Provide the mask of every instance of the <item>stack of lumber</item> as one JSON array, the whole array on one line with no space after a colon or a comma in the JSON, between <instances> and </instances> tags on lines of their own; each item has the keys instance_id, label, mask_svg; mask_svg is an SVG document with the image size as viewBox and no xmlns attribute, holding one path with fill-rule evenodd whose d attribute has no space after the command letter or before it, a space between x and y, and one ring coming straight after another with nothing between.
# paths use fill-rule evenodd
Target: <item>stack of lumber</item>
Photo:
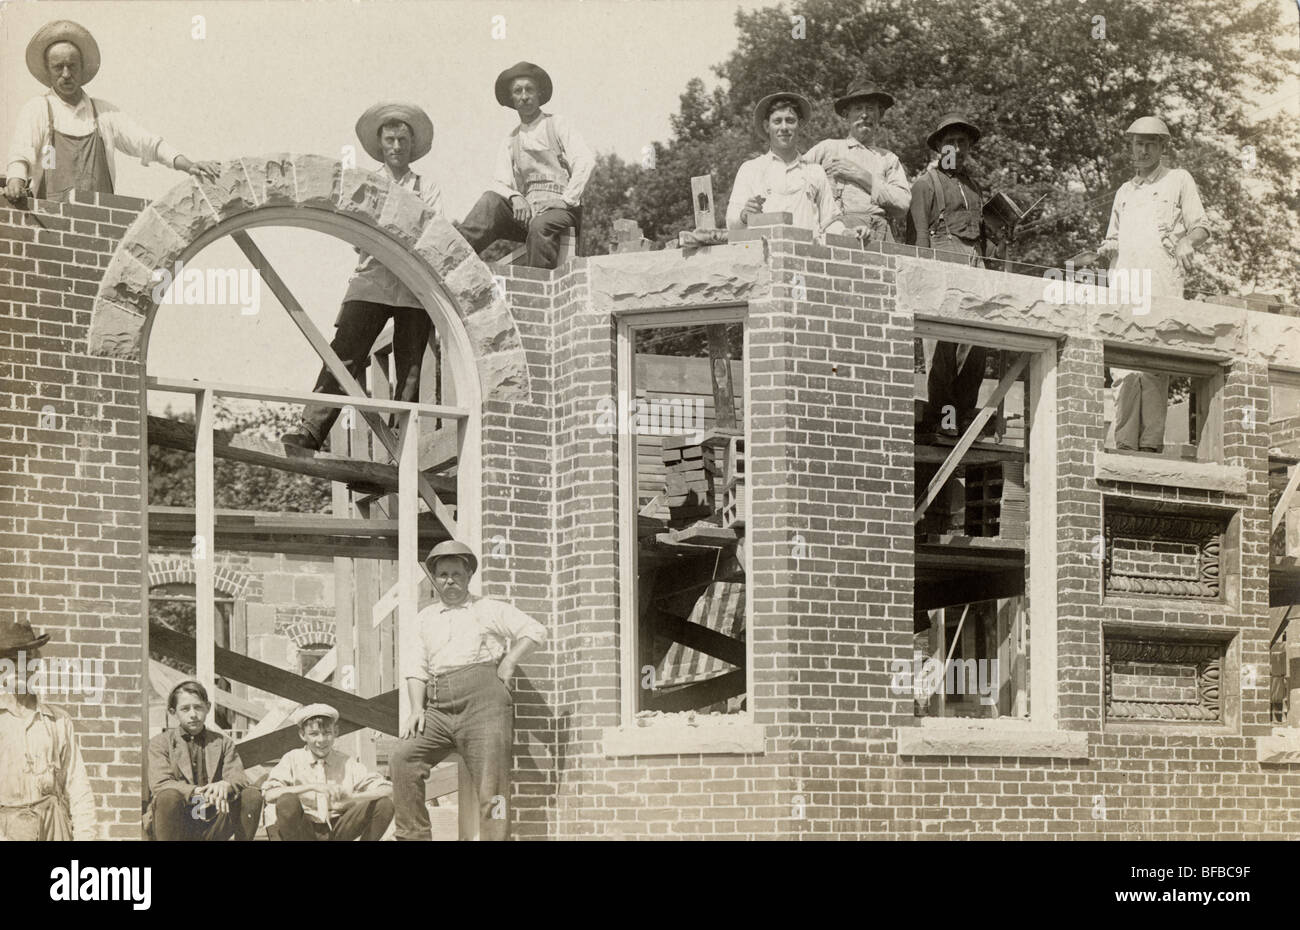
<instances>
[{"instance_id":1,"label":"stack of lumber","mask_svg":"<svg viewBox=\"0 0 1300 930\"><path fill-rule=\"evenodd\" d=\"M690 443L686 436L664 436L662 451L665 473L666 503L669 509L669 526L680 526L695 520L713 516L716 509L714 486L717 473L715 454L711 446Z\"/></svg>"}]
</instances>

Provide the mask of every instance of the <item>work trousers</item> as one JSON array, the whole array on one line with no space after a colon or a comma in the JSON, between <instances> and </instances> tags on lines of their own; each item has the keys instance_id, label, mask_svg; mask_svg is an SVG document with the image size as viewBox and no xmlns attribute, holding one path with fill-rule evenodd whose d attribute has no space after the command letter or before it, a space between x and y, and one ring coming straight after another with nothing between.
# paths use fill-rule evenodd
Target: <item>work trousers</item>
<instances>
[{"instance_id":1,"label":"work trousers","mask_svg":"<svg viewBox=\"0 0 1300 930\"><path fill-rule=\"evenodd\" d=\"M380 841L393 818L394 808L391 798L383 797L345 802L341 815L329 824L310 819L303 810L300 795L283 793L275 802L276 819L275 828L281 841L352 841L359 838L363 841Z\"/></svg>"},{"instance_id":2,"label":"work trousers","mask_svg":"<svg viewBox=\"0 0 1300 930\"><path fill-rule=\"evenodd\" d=\"M927 402L924 422L929 426L951 426L960 430L973 419L988 357L994 350L984 346L959 344L941 341L936 344L927 380ZM958 364L962 348L968 350L964 362Z\"/></svg>"},{"instance_id":3,"label":"work trousers","mask_svg":"<svg viewBox=\"0 0 1300 930\"><path fill-rule=\"evenodd\" d=\"M396 380L393 385L393 400L418 403L422 360L432 326L428 313L422 308L405 308L365 301L345 301L336 322L336 333L331 345L352 377L360 382L369 359L369 352L390 316L394 322L393 347ZM338 407L308 404L302 411L302 426L321 446L341 411ZM345 393L327 367L322 367L313 389L317 393L340 394Z\"/></svg>"},{"instance_id":4,"label":"work trousers","mask_svg":"<svg viewBox=\"0 0 1300 930\"><path fill-rule=\"evenodd\" d=\"M497 676L495 664L479 664L460 668L432 677L427 684L423 732L399 743L389 759L398 840L431 840L431 826L425 803L425 783L432 769L455 750L464 761L478 790L480 840L507 840L509 833L510 766L513 743L513 699L507 687Z\"/></svg>"},{"instance_id":5,"label":"work trousers","mask_svg":"<svg viewBox=\"0 0 1300 930\"><path fill-rule=\"evenodd\" d=\"M229 812L219 814L213 804L201 806L193 799L187 799L178 789L164 789L156 795L154 805L154 834L159 841L224 841L233 838L243 841L252 841L260 824L263 799L260 789L249 785L229 800Z\"/></svg>"},{"instance_id":6,"label":"work trousers","mask_svg":"<svg viewBox=\"0 0 1300 930\"><path fill-rule=\"evenodd\" d=\"M1143 450L1159 452L1163 450L1167 414L1170 379L1168 375L1132 371L1123 374L1116 383L1114 426L1115 447L1120 450Z\"/></svg>"},{"instance_id":7,"label":"work trousers","mask_svg":"<svg viewBox=\"0 0 1300 930\"><path fill-rule=\"evenodd\" d=\"M547 209L533 215L527 224L521 224L515 219L509 202L498 194L488 191L482 195L457 228L476 253L480 254L498 239L524 242L526 247L525 267L553 269L557 266L560 238L565 229L572 228L576 237L581 221L581 207Z\"/></svg>"}]
</instances>

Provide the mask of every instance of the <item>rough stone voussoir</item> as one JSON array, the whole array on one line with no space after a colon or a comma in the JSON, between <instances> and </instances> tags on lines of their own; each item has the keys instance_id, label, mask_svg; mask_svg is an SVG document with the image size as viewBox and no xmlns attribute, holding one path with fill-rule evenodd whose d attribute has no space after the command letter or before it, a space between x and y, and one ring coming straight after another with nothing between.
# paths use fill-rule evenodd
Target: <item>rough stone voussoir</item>
<instances>
[{"instance_id":1,"label":"rough stone voussoir","mask_svg":"<svg viewBox=\"0 0 1300 930\"><path fill-rule=\"evenodd\" d=\"M295 204L295 185L292 155L288 153L278 153L261 156L248 157L241 159L254 191L262 205Z\"/></svg>"},{"instance_id":2,"label":"rough stone voussoir","mask_svg":"<svg viewBox=\"0 0 1300 930\"><path fill-rule=\"evenodd\" d=\"M527 363L524 351L520 349L489 355L481 356L476 360L481 388L484 398L492 401L511 403L525 402L529 399Z\"/></svg>"},{"instance_id":3,"label":"rough stone voussoir","mask_svg":"<svg viewBox=\"0 0 1300 930\"><path fill-rule=\"evenodd\" d=\"M220 217L224 219L255 208L259 205L256 194L241 160L234 160L223 164L221 173L215 184L202 180L198 181L204 195Z\"/></svg>"},{"instance_id":4,"label":"rough stone voussoir","mask_svg":"<svg viewBox=\"0 0 1300 930\"><path fill-rule=\"evenodd\" d=\"M142 314L149 314L158 303L153 294L155 288L160 288L159 297L169 283L160 267L156 265L145 265L133 256L129 248L121 248L114 255L101 280L98 296L135 309Z\"/></svg>"},{"instance_id":5,"label":"rough stone voussoir","mask_svg":"<svg viewBox=\"0 0 1300 930\"><path fill-rule=\"evenodd\" d=\"M432 269L438 276L445 279L450 272L474 256L472 249L451 223L441 217L433 217L426 224L422 233L414 245L414 250Z\"/></svg>"},{"instance_id":6,"label":"rough stone voussoir","mask_svg":"<svg viewBox=\"0 0 1300 930\"><path fill-rule=\"evenodd\" d=\"M384 203L380 219L380 225L384 230L407 246L413 246L423 233L425 227L434 214L418 195L398 185L393 185Z\"/></svg>"},{"instance_id":7,"label":"rough stone voussoir","mask_svg":"<svg viewBox=\"0 0 1300 930\"><path fill-rule=\"evenodd\" d=\"M302 206L334 208L339 198L342 166L339 161L317 155L302 154L292 156L296 188L294 198L295 202Z\"/></svg>"},{"instance_id":8,"label":"rough stone voussoir","mask_svg":"<svg viewBox=\"0 0 1300 930\"><path fill-rule=\"evenodd\" d=\"M514 350L521 347L521 342L511 314L504 301L497 299L490 305L467 315L463 321L468 335L475 348L475 354L480 356Z\"/></svg>"},{"instance_id":9,"label":"rough stone voussoir","mask_svg":"<svg viewBox=\"0 0 1300 930\"><path fill-rule=\"evenodd\" d=\"M220 219L203 193L197 181L191 178L172 188L161 197L151 203L150 206L187 244L217 224Z\"/></svg>"},{"instance_id":10,"label":"rough stone voussoir","mask_svg":"<svg viewBox=\"0 0 1300 930\"><path fill-rule=\"evenodd\" d=\"M188 243L151 206L146 208L129 227L122 241L122 249L128 252L141 264L151 269L169 267L180 255Z\"/></svg>"},{"instance_id":11,"label":"rough stone voussoir","mask_svg":"<svg viewBox=\"0 0 1300 930\"><path fill-rule=\"evenodd\" d=\"M144 316L131 308L105 298L98 298L95 303L88 335L88 350L91 355L128 360L138 360L140 356L140 339L145 320Z\"/></svg>"},{"instance_id":12,"label":"rough stone voussoir","mask_svg":"<svg viewBox=\"0 0 1300 930\"><path fill-rule=\"evenodd\" d=\"M495 282L489 268L474 255L471 260L467 259L444 276L444 283L453 298L459 305L463 314L467 316L486 308L499 299L495 291Z\"/></svg>"},{"instance_id":13,"label":"rough stone voussoir","mask_svg":"<svg viewBox=\"0 0 1300 930\"><path fill-rule=\"evenodd\" d=\"M372 225L379 225L383 211L384 204L389 194L390 181L380 173L355 169L344 169L341 174L339 195L337 205L340 212L354 217Z\"/></svg>"}]
</instances>

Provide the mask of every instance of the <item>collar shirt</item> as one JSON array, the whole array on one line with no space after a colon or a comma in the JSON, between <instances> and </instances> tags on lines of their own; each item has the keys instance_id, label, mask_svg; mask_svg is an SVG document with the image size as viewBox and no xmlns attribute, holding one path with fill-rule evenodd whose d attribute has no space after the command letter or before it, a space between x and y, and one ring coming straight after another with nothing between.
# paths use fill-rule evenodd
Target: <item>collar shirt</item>
<instances>
[{"instance_id":1,"label":"collar shirt","mask_svg":"<svg viewBox=\"0 0 1300 930\"><path fill-rule=\"evenodd\" d=\"M562 200L570 207L580 206L585 188L595 164L592 151L580 135L561 117L543 112L532 122L515 126L499 151L490 189L508 200L513 196L523 196L535 209L539 204L558 199Z\"/></svg>"},{"instance_id":2,"label":"collar shirt","mask_svg":"<svg viewBox=\"0 0 1300 930\"><path fill-rule=\"evenodd\" d=\"M425 680L456 668L488 662L497 663L519 638L526 637L541 645L548 637L545 627L512 605L501 601L472 596L459 607L451 607L439 601L425 607L418 614L419 649L409 656L403 656L403 677Z\"/></svg>"},{"instance_id":3,"label":"collar shirt","mask_svg":"<svg viewBox=\"0 0 1300 930\"><path fill-rule=\"evenodd\" d=\"M32 178L33 166L39 164L42 146L49 145L48 132L47 99L54 118L54 129L67 135L80 136L94 133L96 125L90 96L84 93L77 104L71 105L54 93L30 99L19 111L9 150L8 176L27 179ZM138 158L145 167L156 161L173 168L175 159L180 153L156 134L149 132L112 104L99 98L94 98L94 108L98 113L98 128L103 138L109 173L116 184L115 150Z\"/></svg>"},{"instance_id":4,"label":"collar shirt","mask_svg":"<svg viewBox=\"0 0 1300 930\"><path fill-rule=\"evenodd\" d=\"M361 259L349 280L344 300L361 300L395 307L422 308L421 303L412 292L401 283L399 279L373 256L361 252ZM434 215L442 216L442 207L440 190L434 182L423 180L420 175L409 169L401 179L395 181L386 164L383 169L391 182L414 192Z\"/></svg>"},{"instance_id":5,"label":"collar shirt","mask_svg":"<svg viewBox=\"0 0 1300 930\"><path fill-rule=\"evenodd\" d=\"M350 795L388 786L390 782L379 774L370 772L363 763L336 749L332 749L324 759L319 759L305 746L287 752L276 765L261 787L265 794L273 789L320 783L339 785ZM300 798L304 812L309 819L326 824L342 815L340 810L330 810L328 795L320 790L302 794ZM268 824L275 822L275 804L266 804Z\"/></svg>"},{"instance_id":6,"label":"collar shirt","mask_svg":"<svg viewBox=\"0 0 1300 930\"><path fill-rule=\"evenodd\" d=\"M841 213L846 214L902 217L909 207L911 194L905 171L897 156L885 149L866 145L851 136L847 138L823 140L812 147L804 156L805 160L818 164L825 168L836 159L849 161L870 173L873 179L872 190L869 194L856 184L831 179L830 183Z\"/></svg>"},{"instance_id":7,"label":"collar shirt","mask_svg":"<svg viewBox=\"0 0 1300 930\"><path fill-rule=\"evenodd\" d=\"M51 795L66 799L72 822L74 841L91 840L96 838L96 819L94 798L76 742L71 719L66 712L38 700L35 708L24 706L13 693L0 693L0 807L19 807L34 804Z\"/></svg>"},{"instance_id":8,"label":"collar shirt","mask_svg":"<svg viewBox=\"0 0 1300 930\"><path fill-rule=\"evenodd\" d=\"M1177 242L1196 228L1208 229L1207 219L1195 182L1186 170L1159 166L1153 171L1125 182L1116 193L1105 242L1114 246L1118 251L1110 272L1151 270L1151 296L1183 296L1184 274L1173 253Z\"/></svg>"},{"instance_id":9,"label":"collar shirt","mask_svg":"<svg viewBox=\"0 0 1300 930\"><path fill-rule=\"evenodd\" d=\"M729 201L726 218L727 227L733 229L746 228L740 217L747 201L756 195L765 197L762 213L792 213L794 226L820 233L839 218L839 209L824 169L801 155L792 162L787 162L772 150L745 162L738 169Z\"/></svg>"}]
</instances>

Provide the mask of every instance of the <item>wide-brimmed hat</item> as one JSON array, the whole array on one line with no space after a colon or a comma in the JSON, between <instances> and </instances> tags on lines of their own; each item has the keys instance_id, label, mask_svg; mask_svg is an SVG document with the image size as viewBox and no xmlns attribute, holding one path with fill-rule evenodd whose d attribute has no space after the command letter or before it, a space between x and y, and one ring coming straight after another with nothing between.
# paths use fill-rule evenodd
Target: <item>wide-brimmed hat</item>
<instances>
[{"instance_id":1,"label":"wide-brimmed hat","mask_svg":"<svg viewBox=\"0 0 1300 930\"><path fill-rule=\"evenodd\" d=\"M892 106L895 101L893 97L873 84L865 82L857 82L850 86L846 94L835 101L834 108L836 114L842 118L845 116L845 110L850 103L861 100L877 100L880 104L882 111Z\"/></svg>"},{"instance_id":2,"label":"wide-brimmed hat","mask_svg":"<svg viewBox=\"0 0 1300 930\"><path fill-rule=\"evenodd\" d=\"M1135 120L1126 131L1126 134L1143 135L1152 135L1170 137L1170 132L1163 120L1152 116L1146 116Z\"/></svg>"},{"instance_id":3,"label":"wide-brimmed hat","mask_svg":"<svg viewBox=\"0 0 1300 930\"><path fill-rule=\"evenodd\" d=\"M435 545L424 561L432 568L438 559L445 556L458 556L463 558L468 562L471 575L477 571L478 560L473 551L467 544L454 540L448 540Z\"/></svg>"},{"instance_id":4,"label":"wide-brimmed hat","mask_svg":"<svg viewBox=\"0 0 1300 930\"><path fill-rule=\"evenodd\" d=\"M552 98L553 86L549 74L538 65L525 61L520 61L499 74L495 83L495 95L498 102L503 106L514 109L511 94L511 84L517 77L530 77L536 82L540 95L539 106L544 105Z\"/></svg>"},{"instance_id":5,"label":"wide-brimmed hat","mask_svg":"<svg viewBox=\"0 0 1300 930\"><path fill-rule=\"evenodd\" d=\"M753 111L754 127L761 134L766 135L766 122L768 111L772 103L778 99L787 100L793 104L798 114L801 123L806 122L810 117L812 110L810 102L802 95L792 92L776 92L765 96L756 103Z\"/></svg>"},{"instance_id":6,"label":"wide-brimmed hat","mask_svg":"<svg viewBox=\"0 0 1300 930\"><path fill-rule=\"evenodd\" d=\"M46 24L39 28L27 45L26 62L28 69L37 80L46 86L50 86L46 61L46 52L51 45L64 41L71 42L79 49L83 65L82 84L89 83L96 75L100 67L101 58L99 48L90 32L77 23L67 20L58 20Z\"/></svg>"},{"instance_id":7,"label":"wide-brimmed hat","mask_svg":"<svg viewBox=\"0 0 1300 930\"><path fill-rule=\"evenodd\" d=\"M29 623L25 621L0 620L0 656L11 654L19 651L30 650L39 648L49 641L49 634L37 635Z\"/></svg>"},{"instance_id":8,"label":"wide-brimmed hat","mask_svg":"<svg viewBox=\"0 0 1300 930\"><path fill-rule=\"evenodd\" d=\"M927 138L927 146L934 151L939 151L938 142L944 131L954 126L958 126L967 130L972 135L972 142L978 141L981 135L979 128L967 119L962 113L946 113L935 129Z\"/></svg>"},{"instance_id":9,"label":"wide-brimmed hat","mask_svg":"<svg viewBox=\"0 0 1300 930\"><path fill-rule=\"evenodd\" d=\"M434 134L433 122L421 107L409 103L386 101L370 106L356 122L356 133L365 151L377 161L384 161L379 135L381 127L391 120L401 120L412 128L412 161L418 160L430 151Z\"/></svg>"}]
</instances>

